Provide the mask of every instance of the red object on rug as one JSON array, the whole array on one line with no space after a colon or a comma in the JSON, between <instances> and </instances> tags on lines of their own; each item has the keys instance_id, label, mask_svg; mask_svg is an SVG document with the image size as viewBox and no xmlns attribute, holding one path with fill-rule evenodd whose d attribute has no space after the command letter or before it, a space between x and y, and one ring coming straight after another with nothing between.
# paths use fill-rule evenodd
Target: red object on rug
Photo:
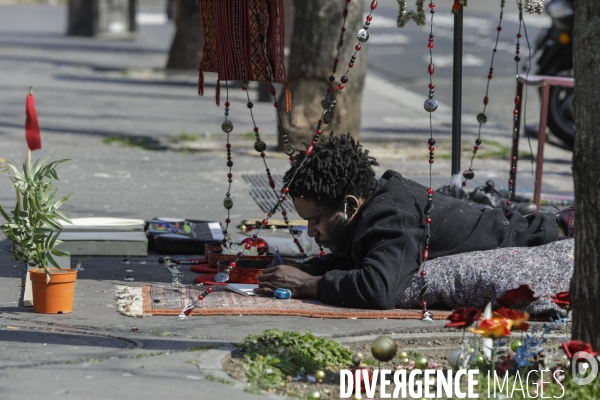
<instances>
[{"instance_id":1,"label":"red object on rug","mask_svg":"<svg viewBox=\"0 0 600 400\"><path fill-rule=\"evenodd\" d=\"M215 274L218 272L217 269L210 267L207 265L193 265L189 267L191 271L204 274Z\"/></svg>"},{"instance_id":2,"label":"red object on rug","mask_svg":"<svg viewBox=\"0 0 600 400\"><path fill-rule=\"evenodd\" d=\"M203 274L205 275L200 275L195 278L195 282L198 284L203 283L201 284L208 285L213 285L224 286L228 284L225 282L215 282L215 275L217 274Z\"/></svg>"},{"instance_id":3,"label":"red object on rug","mask_svg":"<svg viewBox=\"0 0 600 400\"><path fill-rule=\"evenodd\" d=\"M284 50L284 13L283 0L267 0L263 1L251 0L199 0L204 42L202 50L202 59L198 66L199 74L198 91L201 96L204 92L204 80L203 71L218 73L218 81L256 81L286 84L286 111L291 111L291 96L286 77ZM220 85L217 81L216 102L219 105Z\"/></svg>"},{"instance_id":4,"label":"red object on rug","mask_svg":"<svg viewBox=\"0 0 600 400\"><path fill-rule=\"evenodd\" d=\"M37 114L34 101L34 98L32 94L28 94L26 101L26 112L25 133L26 139L28 146L29 150L34 151L42 148L41 143L41 135L38 120Z\"/></svg>"}]
</instances>

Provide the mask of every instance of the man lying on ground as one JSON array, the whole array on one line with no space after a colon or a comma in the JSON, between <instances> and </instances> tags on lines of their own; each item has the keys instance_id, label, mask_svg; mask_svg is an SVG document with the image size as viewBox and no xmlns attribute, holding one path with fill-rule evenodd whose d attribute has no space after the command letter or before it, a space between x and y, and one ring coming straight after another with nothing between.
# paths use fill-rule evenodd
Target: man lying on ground
<instances>
[{"instance_id":1,"label":"man lying on ground","mask_svg":"<svg viewBox=\"0 0 600 400\"><path fill-rule=\"evenodd\" d=\"M302 263L286 260L284 265L270 266L259 279L258 294L271 295L275 288L289 288L294 298L315 298L324 303L360 308L391 309L396 306L422 263L422 256L427 234L426 218L431 218L430 231L429 258L497 248L538 246L558 240L559 230L556 218L553 214L534 213L525 217L517 213L505 214L499 209L479 211L462 201L433 193L433 209L427 216L424 211L429 191L426 187L404 178L397 172L388 169L378 181L372 168L379 164L349 135L323 138L303 164L304 152L298 153L284 179L299 216L308 221L308 235L315 238L317 243L331 250L331 254Z\"/></svg>"}]
</instances>

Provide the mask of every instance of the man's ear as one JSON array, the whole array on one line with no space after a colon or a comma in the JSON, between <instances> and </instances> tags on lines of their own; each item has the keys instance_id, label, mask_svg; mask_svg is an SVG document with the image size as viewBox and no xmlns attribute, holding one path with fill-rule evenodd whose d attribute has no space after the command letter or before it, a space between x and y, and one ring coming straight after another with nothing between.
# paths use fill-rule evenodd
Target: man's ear
<instances>
[{"instance_id":1,"label":"man's ear","mask_svg":"<svg viewBox=\"0 0 600 400\"><path fill-rule=\"evenodd\" d=\"M362 204L362 200L361 202L357 197L351 195L347 195L349 196L346 196L347 208L347 217L348 219L352 219L359 209Z\"/></svg>"}]
</instances>

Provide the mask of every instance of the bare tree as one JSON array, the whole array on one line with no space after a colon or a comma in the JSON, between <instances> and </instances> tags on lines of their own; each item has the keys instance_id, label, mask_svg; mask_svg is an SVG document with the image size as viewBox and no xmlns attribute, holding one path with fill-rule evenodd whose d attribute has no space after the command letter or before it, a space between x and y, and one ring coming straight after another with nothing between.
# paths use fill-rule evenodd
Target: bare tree
<instances>
[{"instance_id":1,"label":"bare tree","mask_svg":"<svg viewBox=\"0 0 600 400\"><path fill-rule=\"evenodd\" d=\"M600 80L600 46L598 26L600 26L600 2L596 0L577 0L576 5L573 39L575 84L575 119L577 132L574 146L573 163L576 209L575 227L576 231L575 252L575 269L570 288L573 311L573 338L591 343L595 350L600 350L600 268L600 138L598 130L600 126Z\"/></svg>"},{"instance_id":2,"label":"bare tree","mask_svg":"<svg viewBox=\"0 0 600 400\"><path fill-rule=\"evenodd\" d=\"M342 7L347 4L338 0L294 0L294 26L290 49L288 76L293 102L293 110L289 113L285 113L285 101L283 95L279 102L279 109L285 131L294 146L301 146L301 142L309 143L314 135L314 130L323 110L321 103L329 86L329 78L332 74L333 61L336 55L336 46L340 37L340 30L342 26ZM331 122L323 128L323 132L333 131L337 134L352 133L355 138L359 137L362 95L367 65L366 58L366 45L362 47L348 75L348 81L334 108ZM349 2L345 38L341 50L333 87L335 92L342 76L345 72L357 42L356 32L362 25L363 21L364 0ZM283 147L282 132L279 131L279 149Z\"/></svg>"},{"instance_id":3,"label":"bare tree","mask_svg":"<svg viewBox=\"0 0 600 400\"><path fill-rule=\"evenodd\" d=\"M203 42L202 27L199 10L199 4L198 0L176 0L174 20L176 29L171 46L167 63L166 68L171 69L196 69L200 57L199 53L201 50Z\"/></svg>"}]
</instances>

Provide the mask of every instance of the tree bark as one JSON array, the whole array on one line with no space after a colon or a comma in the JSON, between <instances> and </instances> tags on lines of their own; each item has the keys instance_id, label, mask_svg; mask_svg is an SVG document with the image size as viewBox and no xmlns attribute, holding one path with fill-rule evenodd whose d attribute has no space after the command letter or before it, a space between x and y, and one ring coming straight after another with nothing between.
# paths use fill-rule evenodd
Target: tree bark
<instances>
[{"instance_id":1,"label":"tree bark","mask_svg":"<svg viewBox=\"0 0 600 400\"><path fill-rule=\"evenodd\" d=\"M570 288L573 313L573 338L589 342L596 351L600 350L600 253L600 179L600 136L597 131L600 124L600 83L597 78L600 74L600 42L598 38L598 26L600 26L600 2L596 0L577 0L576 5L573 39L575 86L575 98L574 102L576 129L573 159L576 213L575 222L576 235L575 248L575 269Z\"/></svg>"},{"instance_id":2,"label":"tree bark","mask_svg":"<svg viewBox=\"0 0 600 400\"><path fill-rule=\"evenodd\" d=\"M198 0L177 0L175 8L175 12L174 19L176 27L176 31L172 42L166 67L168 69L197 69L198 62L200 58L203 41L202 26L200 17Z\"/></svg>"},{"instance_id":3,"label":"tree bark","mask_svg":"<svg viewBox=\"0 0 600 400\"><path fill-rule=\"evenodd\" d=\"M288 66L288 79L293 101L293 110L289 113L285 113L285 92L279 100L279 111L284 129L292 144L300 149L305 149L301 142L310 143L323 110L321 102L325 97L332 71L333 63L337 53L336 47L338 42L343 21L342 12L344 3L334 0L294 0L294 25ZM348 80L334 107L331 122L322 128L324 133L332 131L336 134L344 134L349 132L358 140L360 132L362 95L367 65L366 54L367 44L361 42L362 48L348 74ZM357 42L355 32L362 27L363 21L364 0L359 0L348 3L348 12L344 42L340 52L332 93L335 97L340 79L345 73ZM282 150L284 142L280 126L278 146Z\"/></svg>"}]
</instances>

